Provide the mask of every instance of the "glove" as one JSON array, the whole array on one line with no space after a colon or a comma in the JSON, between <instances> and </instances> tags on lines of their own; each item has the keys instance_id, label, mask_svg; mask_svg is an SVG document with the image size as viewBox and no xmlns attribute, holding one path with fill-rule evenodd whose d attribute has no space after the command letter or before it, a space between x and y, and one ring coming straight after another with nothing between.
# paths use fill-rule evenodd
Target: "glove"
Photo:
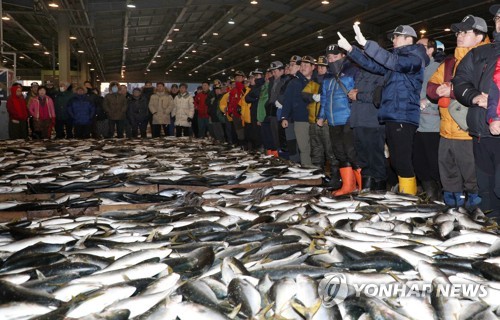
<instances>
[{"instance_id":1,"label":"glove","mask_svg":"<svg viewBox=\"0 0 500 320\"><path fill-rule=\"evenodd\" d=\"M278 101L277 102L276 100L275 105L278 109L281 109L283 107L281 103Z\"/></svg>"},{"instance_id":2,"label":"glove","mask_svg":"<svg viewBox=\"0 0 500 320\"><path fill-rule=\"evenodd\" d=\"M353 27L354 30L356 35L355 38L355 39L360 45L364 47L367 41L361 32L360 28L358 24L354 24Z\"/></svg>"},{"instance_id":3,"label":"glove","mask_svg":"<svg viewBox=\"0 0 500 320\"><path fill-rule=\"evenodd\" d=\"M344 38L340 32L337 32L337 33L339 37L338 43L337 43L339 47L349 52L352 50L352 47L350 43Z\"/></svg>"},{"instance_id":4,"label":"glove","mask_svg":"<svg viewBox=\"0 0 500 320\"><path fill-rule=\"evenodd\" d=\"M320 94L313 94L313 95L312 97L315 102L320 102L321 96Z\"/></svg>"},{"instance_id":5,"label":"glove","mask_svg":"<svg viewBox=\"0 0 500 320\"><path fill-rule=\"evenodd\" d=\"M192 118L188 117L187 120L188 122L192 122Z\"/></svg>"}]
</instances>

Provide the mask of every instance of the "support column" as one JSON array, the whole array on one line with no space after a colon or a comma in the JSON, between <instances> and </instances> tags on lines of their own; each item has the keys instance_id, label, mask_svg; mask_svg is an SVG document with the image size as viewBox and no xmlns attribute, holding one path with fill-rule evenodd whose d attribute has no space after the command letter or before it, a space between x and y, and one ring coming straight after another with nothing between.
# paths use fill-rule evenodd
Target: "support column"
<instances>
[{"instance_id":1,"label":"support column","mask_svg":"<svg viewBox=\"0 0 500 320\"><path fill-rule=\"evenodd\" d=\"M59 67L58 65L59 73L59 81L64 81L71 82L70 71L70 41L69 18L66 13L60 12L57 17L58 31L58 59Z\"/></svg>"},{"instance_id":2,"label":"support column","mask_svg":"<svg viewBox=\"0 0 500 320\"><path fill-rule=\"evenodd\" d=\"M85 54L82 54L80 57L80 67L79 80L79 84L83 84L85 81L89 80L89 67L87 63L88 62L87 58Z\"/></svg>"}]
</instances>

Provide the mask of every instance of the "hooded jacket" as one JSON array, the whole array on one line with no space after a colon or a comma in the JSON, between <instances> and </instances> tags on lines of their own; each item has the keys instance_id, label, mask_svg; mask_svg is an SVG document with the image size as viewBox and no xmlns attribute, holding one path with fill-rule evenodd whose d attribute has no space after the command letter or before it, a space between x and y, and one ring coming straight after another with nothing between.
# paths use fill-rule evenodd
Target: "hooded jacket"
<instances>
[{"instance_id":1,"label":"hooded jacket","mask_svg":"<svg viewBox=\"0 0 500 320\"><path fill-rule=\"evenodd\" d=\"M76 95L69 101L67 109L69 115L75 125L88 125L92 124L92 121L95 115L96 109L95 105L92 102L85 94L80 95Z\"/></svg>"},{"instance_id":2,"label":"hooded jacket","mask_svg":"<svg viewBox=\"0 0 500 320\"><path fill-rule=\"evenodd\" d=\"M194 100L194 104L196 111L197 109L197 114L198 118L204 119L209 118L207 101L208 101L209 92L204 92L202 91L195 96Z\"/></svg>"},{"instance_id":3,"label":"hooded jacket","mask_svg":"<svg viewBox=\"0 0 500 320\"><path fill-rule=\"evenodd\" d=\"M7 101L7 112L8 110L10 120L25 121L28 119L28 111L26 101L23 96L18 97L16 94L17 89L19 86L14 84L10 89L11 93Z\"/></svg>"},{"instance_id":4,"label":"hooded jacket","mask_svg":"<svg viewBox=\"0 0 500 320\"><path fill-rule=\"evenodd\" d=\"M379 120L383 122L396 122L409 123L418 126L420 115L420 94L422 86L424 70L430 60L423 45L419 44L413 44L395 48L390 52L380 47L377 42L368 40L366 44L364 53L354 45L352 51L347 54L358 64L369 71L377 74L384 75L384 85L382 89L382 98L378 116Z\"/></svg>"},{"instance_id":5,"label":"hooded jacket","mask_svg":"<svg viewBox=\"0 0 500 320\"><path fill-rule=\"evenodd\" d=\"M105 96L103 106L104 110L107 114L109 120L125 120L126 118L127 103L127 99L125 95L120 94L116 93L110 93Z\"/></svg>"},{"instance_id":6,"label":"hooded jacket","mask_svg":"<svg viewBox=\"0 0 500 320\"><path fill-rule=\"evenodd\" d=\"M500 138L500 136L495 136L491 135L486 119L487 110L473 103L472 100L483 92L487 93L491 86L496 65L497 58L500 54L500 34L494 31L495 40L493 43L477 47L469 51L458 66L456 71L455 76L452 80L454 93L457 100L462 104L469 107L467 115L467 123L470 135L480 138Z\"/></svg>"}]
</instances>

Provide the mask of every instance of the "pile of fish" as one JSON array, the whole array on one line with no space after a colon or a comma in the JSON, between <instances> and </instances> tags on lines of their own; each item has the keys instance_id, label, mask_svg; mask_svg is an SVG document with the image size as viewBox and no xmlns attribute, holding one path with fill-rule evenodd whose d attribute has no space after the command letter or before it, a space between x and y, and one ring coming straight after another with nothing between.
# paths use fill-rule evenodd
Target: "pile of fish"
<instances>
[{"instance_id":1,"label":"pile of fish","mask_svg":"<svg viewBox=\"0 0 500 320\"><path fill-rule=\"evenodd\" d=\"M43 193L59 193L92 191L104 188L150 184L203 186L207 187L264 182L273 179L289 180L296 179L316 179L324 176L313 169L304 170L272 157L261 157L259 153L250 154L226 144L216 144L206 140L194 140L187 138L169 138L165 139L133 140L122 140L118 146L115 140L60 140L48 142L32 141L26 142L18 140L4 141L0 144L0 193L15 193L27 191L32 194Z\"/></svg>"},{"instance_id":2,"label":"pile of fish","mask_svg":"<svg viewBox=\"0 0 500 320\"><path fill-rule=\"evenodd\" d=\"M152 204L145 210L115 210L94 216L64 215L50 218L14 221L0 224L0 319L152 319L398 319L497 319L500 314L500 240L497 223L490 220L479 210L468 212L460 208L446 208L442 203L428 203L419 197L390 193L362 193L333 199L325 188L288 184L256 189L227 189L214 187L200 194L174 188L148 195L103 191L95 199L122 202L144 201ZM215 160L198 161L196 153L172 156L182 169L167 164L170 151L157 156L150 150L140 168L146 168L155 156L157 165L163 160L164 169L150 167L159 177L162 170L191 170L185 176L207 177L207 166L220 166L214 173L244 171L237 179L239 184L253 174L265 177L259 170L269 170L269 177L297 173L313 176L317 173L301 168L284 170L282 162L273 167L276 160L201 142L200 149L215 150L210 156ZM118 166L111 157L106 157L91 146L79 153L75 151L79 141L62 155L53 156L86 159L79 172L95 171L97 166ZM57 182L67 176L34 165L36 147L22 155L33 154L26 165L21 159L14 161L15 147L10 144L9 165L1 162L3 174L20 166L31 166L43 176L53 175ZM386 286L390 285L412 288L414 295L401 291L378 296L356 289L363 286ZM445 285L464 285L481 286L480 293L447 295L439 290ZM69 206L80 198L75 192L56 199L59 206ZM138 143L129 142L130 157L136 157L146 149ZM132 171L122 183L140 183L141 178ZM185 140L186 148L195 150L195 143ZM50 183L40 181L32 185L42 190L41 184ZM55 152L47 144L43 152ZM222 150L226 150L225 161L220 160ZM122 165L128 153L123 150ZM89 160L93 152L99 155ZM65 162L57 164L63 170Z\"/></svg>"},{"instance_id":3,"label":"pile of fish","mask_svg":"<svg viewBox=\"0 0 500 320\"><path fill-rule=\"evenodd\" d=\"M416 197L393 194L366 194L340 199L325 198L323 188L286 185L256 190L235 191L215 189L199 194L170 189L178 197L175 203L155 205L146 210L106 212L99 216L65 216L29 221L18 221L2 224L0 231L0 319L265 319L497 319L500 302L500 244L497 225L487 220L481 212L468 213L458 209L445 210L441 204L424 204ZM479 284L487 288L488 295L481 297L448 297L436 295L434 291L413 298L393 296L385 298L350 295L336 305L327 305L328 295L317 288L331 275L343 275L348 285L402 283L466 283ZM203 204L207 198L214 200L213 205Z\"/></svg>"}]
</instances>

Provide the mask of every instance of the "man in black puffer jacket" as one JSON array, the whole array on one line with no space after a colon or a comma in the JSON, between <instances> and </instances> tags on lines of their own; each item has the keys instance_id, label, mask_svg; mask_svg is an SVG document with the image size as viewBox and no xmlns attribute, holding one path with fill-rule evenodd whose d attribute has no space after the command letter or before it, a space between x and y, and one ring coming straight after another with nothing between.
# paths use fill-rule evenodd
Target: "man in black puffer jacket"
<instances>
[{"instance_id":1,"label":"man in black puffer jacket","mask_svg":"<svg viewBox=\"0 0 500 320\"><path fill-rule=\"evenodd\" d=\"M463 59L458 66L455 76L452 81L455 97L460 103L468 107L467 122L469 133L473 138L473 147L479 194L482 200L480 207L483 211L487 210L491 211L490 217L500 218L500 173L497 172L500 153L498 149L498 140L500 136L493 136L490 132L486 120L488 91L493 80L493 75L497 59L500 54L500 5L494 5L489 8L495 19L494 42L488 45L484 45L471 50Z\"/></svg>"}]
</instances>

